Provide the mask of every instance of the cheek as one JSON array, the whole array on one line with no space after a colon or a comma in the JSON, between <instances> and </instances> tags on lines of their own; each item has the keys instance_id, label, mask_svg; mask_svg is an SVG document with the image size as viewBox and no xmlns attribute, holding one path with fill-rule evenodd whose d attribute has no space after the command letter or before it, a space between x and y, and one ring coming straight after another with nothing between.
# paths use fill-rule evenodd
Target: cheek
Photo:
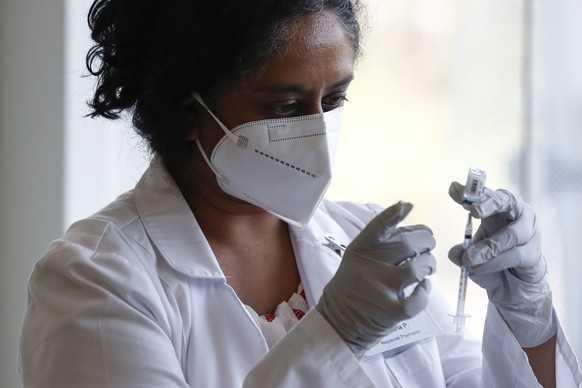
<instances>
[{"instance_id":1,"label":"cheek","mask_svg":"<svg viewBox=\"0 0 582 388\"><path fill-rule=\"evenodd\" d=\"M189 101L189 103L183 107L182 113L182 118L181 122L184 128L183 135L185 141L193 141L198 138L200 131L199 122L200 112L196 108L194 101Z\"/></svg>"},{"instance_id":2,"label":"cheek","mask_svg":"<svg viewBox=\"0 0 582 388\"><path fill-rule=\"evenodd\" d=\"M185 140L188 141L195 141L199 136L199 129L197 126L193 125L189 125L187 130L186 131L185 136Z\"/></svg>"},{"instance_id":3,"label":"cheek","mask_svg":"<svg viewBox=\"0 0 582 388\"><path fill-rule=\"evenodd\" d=\"M209 115L205 115L205 116L196 127L194 131L196 135L195 139L197 138L205 151L209 157L214 149L216 145L225 135L224 131L222 129Z\"/></svg>"}]
</instances>

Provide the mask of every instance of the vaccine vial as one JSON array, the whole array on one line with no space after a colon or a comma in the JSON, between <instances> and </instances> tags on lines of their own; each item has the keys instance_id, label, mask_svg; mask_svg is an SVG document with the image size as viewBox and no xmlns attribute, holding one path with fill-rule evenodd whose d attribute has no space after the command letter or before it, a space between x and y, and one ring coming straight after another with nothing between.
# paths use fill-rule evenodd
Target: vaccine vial
<instances>
[{"instance_id":1,"label":"vaccine vial","mask_svg":"<svg viewBox=\"0 0 582 388\"><path fill-rule=\"evenodd\" d=\"M473 168L473 167L469 169L465 186L464 193L465 200L470 203L474 202L480 198L484 191L486 176L486 172L478 168Z\"/></svg>"}]
</instances>

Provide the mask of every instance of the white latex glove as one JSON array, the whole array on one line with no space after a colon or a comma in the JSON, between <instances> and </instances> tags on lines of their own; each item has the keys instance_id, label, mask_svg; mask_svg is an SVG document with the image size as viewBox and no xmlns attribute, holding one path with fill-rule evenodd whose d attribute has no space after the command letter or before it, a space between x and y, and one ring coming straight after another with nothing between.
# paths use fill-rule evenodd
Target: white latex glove
<instances>
[{"instance_id":1,"label":"white latex glove","mask_svg":"<svg viewBox=\"0 0 582 388\"><path fill-rule=\"evenodd\" d=\"M525 348L533 347L544 343L556 333L550 289L547 279L547 265L541 249L541 236L536 224L536 216L534 210L517 196L506 190L494 191L486 188L482 197L472 204L465 202L463 194L464 186L454 181L449 188L449 196L471 213L473 217L481 219L481 223L473 239L472 245L466 250L462 243L455 246L449 251L449 258L456 264L468 267L470 278L487 291L489 299L496 307L514 334L520 345Z\"/></svg>"},{"instance_id":2,"label":"white latex glove","mask_svg":"<svg viewBox=\"0 0 582 388\"><path fill-rule=\"evenodd\" d=\"M423 225L397 227L398 223L403 220L413 207L410 203L400 202L382 212L369 223L347 248L337 272L324 289L323 294L316 308L346 343L357 358L361 358L369 348L376 344L400 322L414 316L427 306L431 283L425 278L436 270L436 262L430 251L435 247L435 241L429 228ZM418 282L410 296L404 297L404 288Z\"/></svg>"}]
</instances>

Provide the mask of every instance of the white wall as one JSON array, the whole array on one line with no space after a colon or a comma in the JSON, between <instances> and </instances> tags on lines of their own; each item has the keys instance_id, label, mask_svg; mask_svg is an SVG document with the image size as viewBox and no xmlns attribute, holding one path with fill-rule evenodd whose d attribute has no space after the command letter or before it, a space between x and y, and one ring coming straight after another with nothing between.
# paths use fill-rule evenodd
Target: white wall
<instances>
[{"instance_id":1,"label":"white wall","mask_svg":"<svg viewBox=\"0 0 582 388\"><path fill-rule=\"evenodd\" d=\"M64 227L81 218L88 216L109 202L123 192L133 187L147 165L148 153L131 127L129 120L112 121L103 119L91 119L85 116L90 112L86 102L90 99L95 86L95 77L87 77L88 72L85 66L85 56L91 46L90 33L86 20L92 0L66 0L65 23L67 27L65 38L65 85L64 90L66 102L62 108L65 122L65 148Z\"/></svg>"},{"instance_id":2,"label":"white wall","mask_svg":"<svg viewBox=\"0 0 582 388\"><path fill-rule=\"evenodd\" d=\"M48 242L61 233L63 218L63 76L63 35L63 2L58 0L0 0L0 387L10 388L21 386L17 369L17 349L21 322L26 302L26 282L34 263L46 248Z\"/></svg>"},{"instance_id":3,"label":"white wall","mask_svg":"<svg viewBox=\"0 0 582 388\"><path fill-rule=\"evenodd\" d=\"M0 388L21 387L18 369L18 346L21 324L26 304L26 284L33 266L51 241L62 234L67 225L79 218L89 215L126 189L133 186L146 165L138 142L124 124L84 118L88 111L85 102L90 96L93 86L92 80L85 78L84 58L89 42L86 14L91 0L0 0Z\"/></svg>"}]
</instances>

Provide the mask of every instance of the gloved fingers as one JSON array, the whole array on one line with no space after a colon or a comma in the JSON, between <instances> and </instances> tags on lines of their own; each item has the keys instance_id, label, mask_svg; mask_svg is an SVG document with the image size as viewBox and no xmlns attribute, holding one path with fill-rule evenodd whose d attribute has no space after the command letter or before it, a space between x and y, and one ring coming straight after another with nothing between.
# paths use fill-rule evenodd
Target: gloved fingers
<instances>
[{"instance_id":1,"label":"gloved fingers","mask_svg":"<svg viewBox=\"0 0 582 388\"><path fill-rule=\"evenodd\" d=\"M525 203L516 195L506 190L502 189L494 191L490 189L486 188L484 190L483 199L476 202L469 206L472 217L483 219L491 216L495 214L500 214L503 218L511 221L516 219L521 216Z\"/></svg>"},{"instance_id":2,"label":"gloved fingers","mask_svg":"<svg viewBox=\"0 0 582 388\"><path fill-rule=\"evenodd\" d=\"M432 250L436 245L436 241L434 238L432 230L426 225L419 224L417 225L411 225L398 227L388 242L391 243L400 243L410 251L412 257L424 252Z\"/></svg>"},{"instance_id":3,"label":"gloved fingers","mask_svg":"<svg viewBox=\"0 0 582 388\"><path fill-rule=\"evenodd\" d=\"M404 288L412 284L419 282L436 271L436 261L434 257L431 253L427 252L409 260L399 266L399 271L404 280L402 284Z\"/></svg>"},{"instance_id":4,"label":"gloved fingers","mask_svg":"<svg viewBox=\"0 0 582 388\"><path fill-rule=\"evenodd\" d=\"M462 259L465 252L465 248L463 244L458 244L454 246L449 250L448 255L449 260L453 262L454 264L458 266L462 266Z\"/></svg>"},{"instance_id":5,"label":"gloved fingers","mask_svg":"<svg viewBox=\"0 0 582 388\"><path fill-rule=\"evenodd\" d=\"M501 213L502 217L509 220L514 220L519 217L525 204L518 196L506 190L502 189L495 191L485 187L482 199L471 204L466 202L464 195L464 185L457 182L452 182L449 188L449 196L457 203L463 205L463 208L469 211L473 217L481 219L489 217L495 214Z\"/></svg>"},{"instance_id":6,"label":"gloved fingers","mask_svg":"<svg viewBox=\"0 0 582 388\"><path fill-rule=\"evenodd\" d=\"M475 210L476 202L469 203L465 198L464 194L464 190L465 186L458 182L452 182L449 188L449 196L457 203L463 206L464 209L470 212L473 217L478 218L482 218L479 212ZM493 192L485 186L482 197L480 198L479 203L488 199L488 195ZM489 208L491 208L493 204L490 201Z\"/></svg>"},{"instance_id":7,"label":"gloved fingers","mask_svg":"<svg viewBox=\"0 0 582 388\"><path fill-rule=\"evenodd\" d=\"M517 247L522 246L527 246L529 250L539 249L538 253L533 252L534 257L540 256L541 252L541 236L537 230L535 213L531 212L524 212L522 216L512 223L498 230L487 238L481 238L487 234L483 229L486 227L481 226L472 245L468 248L464 259L463 264L472 266L482 264L488 262L492 259L512 250ZM520 265L521 261L515 264Z\"/></svg>"},{"instance_id":8,"label":"gloved fingers","mask_svg":"<svg viewBox=\"0 0 582 388\"><path fill-rule=\"evenodd\" d=\"M455 265L468 267L473 273L487 273L499 271L519 265L522 258L529 253L534 255L537 248L533 248L528 244L515 247L510 250L505 252L501 252L494 256L482 253L485 250L490 251L490 247L481 248L471 254L471 251L477 244L471 247L467 250L463 244L458 244L449 249L448 257ZM488 242L486 240L483 244L486 246Z\"/></svg>"},{"instance_id":9,"label":"gloved fingers","mask_svg":"<svg viewBox=\"0 0 582 388\"><path fill-rule=\"evenodd\" d=\"M472 261L470 255L463 256L463 263L471 267L470 272L477 274L482 274L502 271L508 269L512 269L516 272L522 274L522 276L517 276L534 284L538 279L530 279L542 277L537 273L539 263L543 258L541 251L541 238L535 236L526 244L520 245L506 251L502 252L486 261L481 264L471 265ZM545 273L545 264L543 270Z\"/></svg>"},{"instance_id":10,"label":"gloved fingers","mask_svg":"<svg viewBox=\"0 0 582 388\"><path fill-rule=\"evenodd\" d=\"M369 222L366 226L352 242L350 245L366 247L377 245L389 239L396 229L398 224L409 214L413 206L412 204L401 201L384 210Z\"/></svg>"},{"instance_id":11,"label":"gloved fingers","mask_svg":"<svg viewBox=\"0 0 582 388\"><path fill-rule=\"evenodd\" d=\"M421 225L398 227L392 234L390 238L382 243L373 244L368 246L354 246L353 243L348 246L348 254L367 260L377 260L388 263L392 265L397 265L409 258L417 257L421 254L429 252L435 247L436 243L431 230L427 226Z\"/></svg>"},{"instance_id":12,"label":"gloved fingers","mask_svg":"<svg viewBox=\"0 0 582 388\"><path fill-rule=\"evenodd\" d=\"M402 309L402 316L410 318L416 315L427 307L430 293L431 289L431 284L428 279L424 279L419 282L412 292L410 296L402 299L400 305Z\"/></svg>"},{"instance_id":13,"label":"gloved fingers","mask_svg":"<svg viewBox=\"0 0 582 388\"><path fill-rule=\"evenodd\" d=\"M464 191L464 187L465 186L460 183L455 181L450 184L449 189L449 196L457 203L461 205L465 204Z\"/></svg>"},{"instance_id":14,"label":"gloved fingers","mask_svg":"<svg viewBox=\"0 0 582 388\"><path fill-rule=\"evenodd\" d=\"M500 290L503 286L503 277L496 273L492 274L490 273L482 274L468 273L471 280L482 288L489 291L494 290ZM489 295L490 300L493 302L496 300L493 298Z\"/></svg>"},{"instance_id":15,"label":"gloved fingers","mask_svg":"<svg viewBox=\"0 0 582 388\"><path fill-rule=\"evenodd\" d=\"M495 257L489 259L490 260L479 263L472 262L470 257L465 254L463 257L463 261L464 265L470 268L470 274L485 274L498 272L518 266L522 257L525 256L527 250L526 246L518 246L509 251L501 253Z\"/></svg>"}]
</instances>

